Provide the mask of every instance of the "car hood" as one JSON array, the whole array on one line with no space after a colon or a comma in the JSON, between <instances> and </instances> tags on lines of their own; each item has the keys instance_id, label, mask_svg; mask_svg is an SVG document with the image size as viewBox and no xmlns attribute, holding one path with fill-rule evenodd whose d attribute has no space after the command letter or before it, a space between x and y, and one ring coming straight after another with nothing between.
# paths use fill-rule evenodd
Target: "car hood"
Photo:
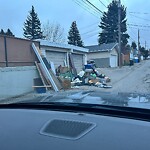
<instances>
[{"instance_id":1,"label":"car hood","mask_svg":"<svg viewBox=\"0 0 150 150\"><path fill-rule=\"evenodd\" d=\"M150 94L124 93L108 93L88 91L81 91L81 92L65 93L58 93L53 95L47 96L42 97L41 101L44 102L55 102L72 103L83 103L92 104L109 105L115 106L132 107L143 108L150 109Z\"/></svg>"}]
</instances>

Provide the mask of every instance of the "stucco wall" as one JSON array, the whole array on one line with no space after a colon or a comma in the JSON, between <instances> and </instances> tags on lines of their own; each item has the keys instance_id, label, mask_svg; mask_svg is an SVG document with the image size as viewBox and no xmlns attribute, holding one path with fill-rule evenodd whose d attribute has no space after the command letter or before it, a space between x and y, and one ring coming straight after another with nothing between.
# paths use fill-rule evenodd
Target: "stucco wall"
<instances>
[{"instance_id":1,"label":"stucco wall","mask_svg":"<svg viewBox=\"0 0 150 150\"><path fill-rule=\"evenodd\" d=\"M27 66L25 67L14 67L0 68L0 99L5 98L21 95L30 92L34 91L33 90L32 85L33 87L33 79L39 77L38 73L36 69L36 67L32 66Z\"/></svg>"}]
</instances>

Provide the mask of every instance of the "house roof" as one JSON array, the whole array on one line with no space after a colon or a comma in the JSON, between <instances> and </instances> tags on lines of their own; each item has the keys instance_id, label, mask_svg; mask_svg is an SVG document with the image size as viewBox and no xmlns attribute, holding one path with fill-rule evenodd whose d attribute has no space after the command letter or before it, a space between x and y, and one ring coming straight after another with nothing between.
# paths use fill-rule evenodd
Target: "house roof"
<instances>
[{"instance_id":1,"label":"house roof","mask_svg":"<svg viewBox=\"0 0 150 150\"><path fill-rule=\"evenodd\" d=\"M118 45L117 43L110 43L108 44L95 45L89 46L87 46L85 47L89 49L89 52L98 52L111 51L114 47Z\"/></svg>"},{"instance_id":2,"label":"house roof","mask_svg":"<svg viewBox=\"0 0 150 150\"><path fill-rule=\"evenodd\" d=\"M89 52L89 49L85 48L72 45L68 44L57 43L46 41L48 40L37 40L40 41L40 45L43 46L47 46L59 48L68 49L82 52Z\"/></svg>"}]
</instances>

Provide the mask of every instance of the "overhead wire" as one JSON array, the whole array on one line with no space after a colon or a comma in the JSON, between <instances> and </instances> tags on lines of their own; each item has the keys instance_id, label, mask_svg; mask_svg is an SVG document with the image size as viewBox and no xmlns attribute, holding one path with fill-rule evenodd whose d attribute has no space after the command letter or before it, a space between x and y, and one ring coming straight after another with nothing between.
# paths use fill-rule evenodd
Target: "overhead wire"
<instances>
[{"instance_id":1,"label":"overhead wire","mask_svg":"<svg viewBox=\"0 0 150 150\"><path fill-rule=\"evenodd\" d=\"M134 34L134 32L130 29L130 31L128 30L129 33L130 35L130 37L134 41L136 42L137 40L134 40L137 39L136 35ZM132 38L132 37L134 37ZM134 38L136 38L134 39Z\"/></svg>"},{"instance_id":2,"label":"overhead wire","mask_svg":"<svg viewBox=\"0 0 150 150\"><path fill-rule=\"evenodd\" d=\"M82 1L82 4L84 4L87 7L91 9L99 14L98 14L101 15L101 13L99 10L96 6L94 8L92 3L90 4L90 3L87 2L86 0L79 0ZM92 5L91 4L92 4Z\"/></svg>"},{"instance_id":3,"label":"overhead wire","mask_svg":"<svg viewBox=\"0 0 150 150\"><path fill-rule=\"evenodd\" d=\"M103 14L103 12L93 4L88 0L84 0L91 5L92 7L93 5L93 9L94 8L99 11L99 12Z\"/></svg>"},{"instance_id":4,"label":"overhead wire","mask_svg":"<svg viewBox=\"0 0 150 150\"><path fill-rule=\"evenodd\" d=\"M135 29L139 29L143 31L150 31L150 29L141 28L141 27L132 26L128 26L128 28Z\"/></svg>"},{"instance_id":5,"label":"overhead wire","mask_svg":"<svg viewBox=\"0 0 150 150\"><path fill-rule=\"evenodd\" d=\"M85 10L86 9L89 13L89 9L88 9L89 7L92 11L92 15L93 13L94 10L94 16L95 14L95 13L100 15L100 14L104 13L102 11L93 4L87 0L83 1L85 0L80 1L78 0L74 0L74 2L76 2L79 6L83 8L83 6ZM96 37L98 33L98 30L91 30L86 32L85 31L82 35L81 33L82 36L87 36L87 35L89 36L84 38L88 39L86 38L91 37L91 34L89 34L94 32L94 34L92 34L92 38L95 34ZM93 25L97 24L97 28L98 26L98 22L95 23L91 25L86 26L86 28ZM91 14L91 11L90 12Z\"/></svg>"},{"instance_id":6,"label":"overhead wire","mask_svg":"<svg viewBox=\"0 0 150 150\"><path fill-rule=\"evenodd\" d=\"M88 0L82 0L82 4L81 1L77 0L74 0L79 6L83 8L90 13L98 18L97 14L98 16L101 12L102 15L103 12ZM150 26L135 24L127 23L129 24L127 24L129 28L132 27L150 27ZM145 20L150 21L150 20L140 17L133 15L131 11L130 13L130 17L131 16L141 19ZM90 30L92 31L88 31L82 34L83 35L87 35L87 34L95 32L98 32L94 30ZM103 3L103 6L107 8L107 6L100 0L99 1L102 5ZM89 25L86 27L83 28L88 28L88 27L96 24L98 23L94 23L94 24ZM135 36L133 33L134 32L129 32L133 35L132 36L136 37ZM96 37L95 33L93 33L95 34L91 36L94 36L95 35ZM90 7L90 10L93 10L91 11L89 11L89 10ZM125 4L125 1L123 0L124 2ZM132 40L133 40L133 39L131 36ZM83 4L85 5L82 5Z\"/></svg>"},{"instance_id":7,"label":"overhead wire","mask_svg":"<svg viewBox=\"0 0 150 150\"><path fill-rule=\"evenodd\" d=\"M150 13L146 12L127 12L130 14L140 14L145 15L149 15Z\"/></svg>"},{"instance_id":8,"label":"overhead wire","mask_svg":"<svg viewBox=\"0 0 150 150\"><path fill-rule=\"evenodd\" d=\"M146 21L150 21L149 19L146 19L142 17L136 16L137 15L130 14L130 16L135 17L139 19L145 20Z\"/></svg>"},{"instance_id":9,"label":"overhead wire","mask_svg":"<svg viewBox=\"0 0 150 150\"><path fill-rule=\"evenodd\" d=\"M97 18L99 18L98 15L97 13L97 16L95 12L91 12L88 8L82 5L80 1L76 0L73 0L77 5L81 7L86 11L91 14Z\"/></svg>"},{"instance_id":10,"label":"overhead wire","mask_svg":"<svg viewBox=\"0 0 150 150\"><path fill-rule=\"evenodd\" d=\"M82 33L82 35L86 35L90 33L96 32L100 31L98 29L96 30L91 30L87 32Z\"/></svg>"},{"instance_id":11,"label":"overhead wire","mask_svg":"<svg viewBox=\"0 0 150 150\"><path fill-rule=\"evenodd\" d=\"M96 33L89 35L83 39L89 39L95 36L96 36L97 38L99 33L95 34Z\"/></svg>"},{"instance_id":12,"label":"overhead wire","mask_svg":"<svg viewBox=\"0 0 150 150\"><path fill-rule=\"evenodd\" d=\"M98 25L99 22L95 22L95 23L90 24L80 28L80 30L84 30L95 25L99 26Z\"/></svg>"},{"instance_id":13,"label":"overhead wire","mask_svg":"<svg viewBox=\"0 0 150 150\"><path fill-rule=\"evenodd\" d=\"M146 25L144 25L132 24L128 23L127 25L129 26L142 27L146 28L150 28L150 26Z\"/></svg>"},{"instance_id":14,"label":"overhead wire","mask_svg":"<svg viewBox=\"0 0 150 150\"><path fill-rule=\"evenodd\" d=\"M107 6L100 0L99 1L103 6L107 8Z\"/></svg>"}]
</instances>

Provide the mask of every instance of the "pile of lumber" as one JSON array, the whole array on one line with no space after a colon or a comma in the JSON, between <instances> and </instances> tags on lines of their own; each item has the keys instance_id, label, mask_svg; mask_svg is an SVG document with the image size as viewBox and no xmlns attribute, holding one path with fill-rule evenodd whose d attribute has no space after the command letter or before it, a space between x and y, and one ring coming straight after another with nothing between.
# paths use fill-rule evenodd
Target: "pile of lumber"
<instances>
[{"instance_id":1,"label":"pile of lumber","mask_svg":"<svg viewBox=\"0 0 150 150\"><path fill-rule=\"evenodd\" d=\"M42 54L40 50L40 49L37 48L34 43L32 43L32 47L39 61L39 63L37 62L35 62L35 64L39 73L39 75L41 79L43 85L39 86L32 86L35 88L41 87L45 87L48 90L52 88L53 89L57 92L61 89L62 89L61 83L60 82L57 78L56 76L51 69L47 60Z\"/></svg>"}]
</instances>

